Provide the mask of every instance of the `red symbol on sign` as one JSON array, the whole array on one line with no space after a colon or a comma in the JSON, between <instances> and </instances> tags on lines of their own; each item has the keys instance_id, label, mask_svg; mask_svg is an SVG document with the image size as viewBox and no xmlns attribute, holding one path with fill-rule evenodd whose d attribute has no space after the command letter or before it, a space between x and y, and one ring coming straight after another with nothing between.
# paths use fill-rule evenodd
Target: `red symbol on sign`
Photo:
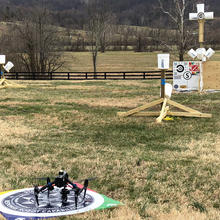
<instances>
[{"instance_id":1,"label":"red symbol on sign","mask_svg":"<svg viewBox=\"0 0 220 220\"><path fill-rule=\"evenodd\" d=\"M191 68L192 71L195 72L199 71L199 66L197 65L193 65Z\"/></svg>"},{"instance_id":2,"label":"red symbol on sign","mask_svg":"<svg viewBox=\"0 0 220 220\"><path fill-rule=\"evenodd\" d=\"M200 67L197 63L197 65L195 64L191 64L190 67L190 72L191 70L192 74L196 74L200 72Z\"/></svg>"}]
</instances>

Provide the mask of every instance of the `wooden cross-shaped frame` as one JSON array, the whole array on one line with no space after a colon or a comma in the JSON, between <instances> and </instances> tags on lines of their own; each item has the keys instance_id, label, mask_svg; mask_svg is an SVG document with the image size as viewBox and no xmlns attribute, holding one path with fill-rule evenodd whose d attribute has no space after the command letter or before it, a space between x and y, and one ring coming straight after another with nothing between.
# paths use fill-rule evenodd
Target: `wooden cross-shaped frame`
<instances>
[{"instance_id":1,"label":"wooden cross-shaped frame","mask_svg":"<svg viewBox=\"0 0 220 220\"><path fill-rule=\"evenodd\" d=\"M205 5L203 4L197 4L197 13L190 13L189 16L189 20L198 20L199 24L199 38L200 48L203 48L204 38L204 26L205 20L215 19L214 18L214 12L205 12Z\"/></svg>"}]
</instances>

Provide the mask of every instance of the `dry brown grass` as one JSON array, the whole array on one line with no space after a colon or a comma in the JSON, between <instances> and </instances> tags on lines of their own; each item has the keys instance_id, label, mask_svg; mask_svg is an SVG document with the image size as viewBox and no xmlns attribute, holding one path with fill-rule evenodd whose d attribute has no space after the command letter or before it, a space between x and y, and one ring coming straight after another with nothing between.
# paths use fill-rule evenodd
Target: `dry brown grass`
<instances>
[{"instance_id":1,"label":"dry brown grass","mask_svg":"<svg viewBox=\"0 0 220 220\"><path fill-rule=\"evenodd\" d=\"M211 167L214 174L220 162L220 137L219 133L206 132L195 138L181 131L182 128L191 131L200 124L199 120L190 120L176 118L171 122L155 125L153 118L127 118L121 119L117 117L115 111L108 116L108 111L112 108L132 108L158 98L158 91L146 94L144 88L148 89L152 86L158 86L158 81L148 83L141 81L111 81L101 84L81 82L57 82L51 81L43 82L39 81L35 83L31 81L29 87L15 92L11 89L3 92L4 101L2 103L0 122L0 132L2 156L0 164L3 168L0 179L0 191L20 187L24 187L34 184L29 178L56 174L58 170L63 167L68 171L74 171L75 166L80 179L89 176L97 176L99 185L94 184L91 188L112 198L122 201L125 205L117 209L85 213L74 217L74 219L103 220L107 219L118 220L161 219L197 220L204 219L217 220L219 216L218 210L213 207L213 201L218 202L219 190L210 191L210 184L220 181L220 176L211 174L205 170L206 166ZM167 139L162 141L164 145L170 147L164 150L146 149L152 145L160 145L160 139L154 137L155 133L162 132L161 138L170 131L174 132L169 136L174 136L181 132L187 136L176 139ZM202 188L197 187L196 179L187 180L193 171L198 177L207 179ZM205 206L207 212L200 212L191 206L192 198ZM218 106L218 98L213 101L206 98L203 107L208 105ZM149 193L158 198L157 202L146 202ZM123 147L118 146L116 141L122 139L129 146ZM109 129L106 135L107 142L99 137L105 129ZM14 114L11 108L16 110L16 106L25 110ZM146 134L153 138L145 142L141 140ZM42 112L31 108L42 104ZM148 191L145 187L148 183L153 188ZM106 91L104 97L97 91ZM122 125L125 126L120 130L116 128ZM134 126L132 131L125 128ZM177 131L172 131L172 126L176 127ZM169 150L177 146L179 150ZM215 127L220 125L216 119ZM136 95L136 89L142 95ZM93 94L87 98L85 94ZM73 219L72 215L66 219ZM128 142L134 143L131 147ZM111 183L113 188L108 188ZM196 94L190 94L196 98ZM188 180L190 185L185 184ZM143 128L147 130L142 133ZM134 192L130 189L132 185ZM152 173L152 177L148 176Z\"/></svg>"},{"instance_id":2,"label":"dry brown grass","mask_svg":"<svg viewBox=\"0 0 220 220\"><path fill-rule=\"evenodd\" d=\"M1 133L0 131L1 147L2 147L6 145L15 145L15 146L19 144L29 144L26 141L27 136L29 138L33 137L34 134L35 136L35 130L30 128L30 127L25 126L22 121L22 117L19 117L11 116L9 117L4 117L4 120L0 119L0 127Z\"/></svg>"},{"instance_id":3,"label":"dry brown grass","mask_svg":"<svg viewBox=\"0 0 220 220\"><path fill-rule=\"evenodd\" d=\"M134 71L153 70L157 70L157 56L158 52L144 52L138 53L131 51L109 51L104 53L99 53L97 59L97 71L107 71L105 72L114 71ZM87 72L85 71L91 72L93 71L92 56L90 52L66 52L63 54L63 58L66 62L65 65L60 71L79 71ZM220 53L218 50L211 60L220 61ZM177 60L178 58L171 54L171 64L173 60ZM186 60L190 60L188 56L186 56Z\"/></svg>"},{"instance_id":4,"label":"dry brown grass","mask_svg":"<svg viewBox=\"0 0 220 220\"><path fill-rule=\"evenodd\" d=\"M97 60L97 71L140 71L148 69L152 70L156 69L157 64L156 63L156 53L136 53L131 51L123 52L125 51L121 52L113 52L99 53ZM92 60L91 53L87 52L76 52L78 53L70 52L65 52L64 55L64 59L66 62L65 67L62 68L63 71L88 71L92 72L93 70Z\"/></svg>"}]
</instances>

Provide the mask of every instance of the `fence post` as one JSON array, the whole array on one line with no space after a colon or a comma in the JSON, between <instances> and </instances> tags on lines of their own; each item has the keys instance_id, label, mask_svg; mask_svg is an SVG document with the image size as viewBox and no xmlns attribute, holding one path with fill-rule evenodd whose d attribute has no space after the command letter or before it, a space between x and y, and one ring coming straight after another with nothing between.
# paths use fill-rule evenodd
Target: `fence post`
<instances>
[{"instance_id":1,"label":"fence post","mask_svg":"<svg viewBox=\"0 0 220 220\"><path fill-rule=\"evenodd\" d=\"M18 72L16 72L16 80L18 80L19 76L18 77Z\"/></svg>"},{"instance_id":2,"label":"fence post","mask_svg":"<svg viewBox=\"0 0 220 220\"><path fill-rule=\"evenodd\" d=\"M85 78L87 81L88 77L88 73L85 73Z\"/></svg>"},{"instance_id":3,"label":"fence post","mask_svg":"<svg viewBox=\"0 0 220 220\"><path fill-rule=\"evenodd\" d=\"M50 72L50 80L54 79L53 78L53 74L54 73Z\"/></svg>"},{"instance_id":4,"label":"fence post","mask_svg":"<svg viewBox=\"0 0 220 220\"><path fill-rule=\"evenodd\" d=\"M104 79L106 79L107 78L106 73L105 71L104 73Z\"/></svg>"},{"instance_id":5,"label":"fence post","mask_svg":"<svg viewBox=\"0 0 220 220\"><path fill-rule=\"evenodd\" d=\"M35 72L32 72L32 79L35 80Z\"/></svg>"},{"instance_id":6,"label":"fence post","mask_svg":"<svg viewBox=\"0 0 220 220\"><path fill-rule=\"evenodd\" d=\"M70 73L68 71L68 80L70 80Z\"/></svg>"},{"instance_id":7,"label":"fence post","mask_svg":"<svg viewBox=\"0 0 220 220\"><path fill-rule=\"evenodd\" d=\"M147 73L143 72L143 79L147 78L146 77L145 73L146 74Z\"/></svg>"},{"instance_id":8,"label":"fence post","mask_svg":"<svg viewBox=\"0 0 220 220\"><path fill-rule=\"evenodd\" d=\"M124 71L123 73L123 79L127 78L126 77L126 73Z\"/></svg>"}]
</instances>

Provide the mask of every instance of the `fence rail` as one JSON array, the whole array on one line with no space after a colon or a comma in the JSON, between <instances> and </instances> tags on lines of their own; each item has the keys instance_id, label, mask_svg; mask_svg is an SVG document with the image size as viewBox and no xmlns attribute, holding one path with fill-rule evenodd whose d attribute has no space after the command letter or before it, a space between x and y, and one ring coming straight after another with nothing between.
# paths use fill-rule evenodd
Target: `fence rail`
<instances>
[{"instance_id":1,"label":"fence rail","mask_svg":"<svg viewBox=\"0 0 220 220\"><path fill-rule=\"evenodd\" d=\"M134 80L155 79L160 79L161 77L161 72L159 71L125 71L121 72L95 72L97 73L91 72L43 72L45 73L37 72L15 72L7 73L6 76L7 79L16 80ZM173 79L173 74L171 70L166 72L166 78L169 79Z\"/></svg>"}]
</instances>

